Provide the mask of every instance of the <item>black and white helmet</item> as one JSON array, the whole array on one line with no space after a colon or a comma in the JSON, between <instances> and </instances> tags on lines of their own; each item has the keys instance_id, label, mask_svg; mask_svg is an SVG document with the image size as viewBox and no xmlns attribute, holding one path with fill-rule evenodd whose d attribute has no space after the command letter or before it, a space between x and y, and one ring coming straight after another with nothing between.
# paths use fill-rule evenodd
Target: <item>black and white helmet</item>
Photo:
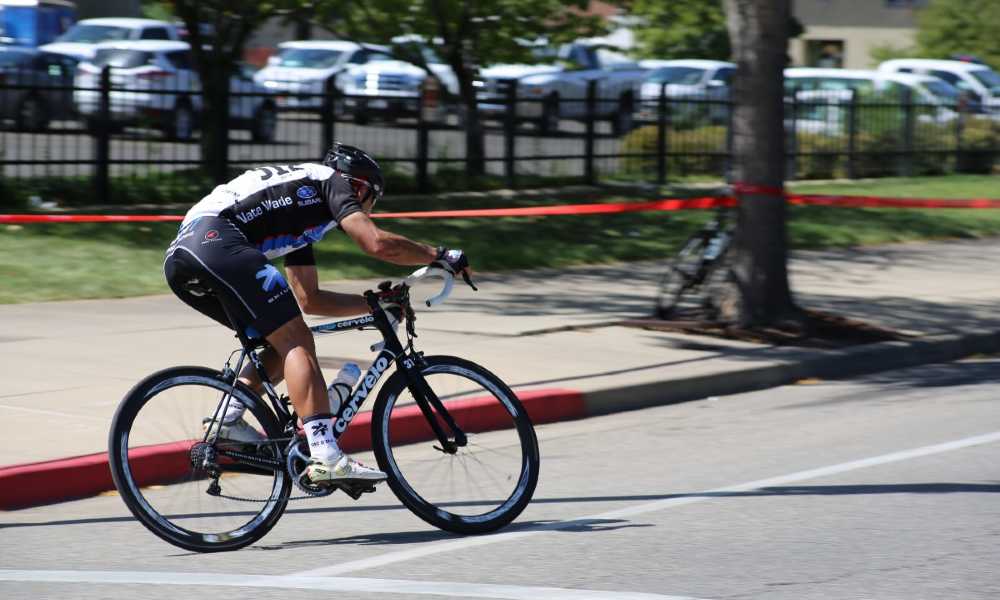
<instances>
[{"instance_id":1,"label":"black and white helmet","mask_svg":"<svg viewBox=\"0 0 1000 600\"><path fill-rule=\"evenodd\" d=\"M384 196L384 181L381 169L377 162L369 155L359 148L336 142L327 152L322 163L336 170L345 178L362 182L367 185L374 199L373 205Z\"/></svg>"}]
</instances>

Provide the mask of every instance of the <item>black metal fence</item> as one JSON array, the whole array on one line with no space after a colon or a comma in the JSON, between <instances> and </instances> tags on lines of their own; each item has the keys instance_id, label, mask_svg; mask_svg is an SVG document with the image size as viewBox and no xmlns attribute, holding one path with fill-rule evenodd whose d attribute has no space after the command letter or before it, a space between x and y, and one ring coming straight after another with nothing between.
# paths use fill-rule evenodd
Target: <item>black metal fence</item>
<instances>
[{"instance_id":1,"label":"black metal fence","mask_svg":"<svg viewBox=\"0 0 1000 600\"><path fill-rule=\"evenodd\" d=\"M691 177L722 178L728 168L733 134L731 101L724 97L671 97L665 85L646 97L638 87L606 95L593 82L575 97L524 97L512 81L478 103L483 126L481 156L488 181L467 176L469 115L458 102L414 89L374 94L339 94L330 79L319 89L292 92L263 89L246 76L234 77L229 100L230 119L212 123L203 118L203 102L195 82L159 81L156 74L119 77L111 68L56 81L22 73L0 72L0 173L0 200L4 205L53 201L63 204L194 201L222 176L207 169L202 139L207 131L215 131L222 175L260 164L314 161L336 140L366 148L388 169L391 192L447 190L486 185L517 187L547 182L616 180L659 182ZM786 100L787 177L791 179L930 174L959 171L991 172L1000 153L1000 122L996 116L966 112L957 107L904 100L888 102L852 94L831 96L791 94Z\"/></svg>"}]
</instances>

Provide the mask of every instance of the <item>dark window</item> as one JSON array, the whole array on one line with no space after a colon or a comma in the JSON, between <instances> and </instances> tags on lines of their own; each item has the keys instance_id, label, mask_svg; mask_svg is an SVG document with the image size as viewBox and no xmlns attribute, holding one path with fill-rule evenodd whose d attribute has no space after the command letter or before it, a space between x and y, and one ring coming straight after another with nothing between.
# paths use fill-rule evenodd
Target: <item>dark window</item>
<instances>
[{"instance_id":1,"label":"dark window","mask_svg":"<svg viewBox=\"0 0 1000 600\"><path fill-rule=\"evenodd\" d=\"M943 80L953 85L957 85L960 80L960 77L953 73L945 71L937 70L931 70L930 74Z\"/></svg>"},{"instance_id":2,"label":"dark window","mask_svg":"<svg viewBox=\"0 0 1000 600\"><path fill-rule=\"evenodd\" d=\"M180 51L169 52L165 54L167 60L176 70L192 70L192 66L191 53L187 51Z\"/></svg>"},{"instance_id":3,"label":"dark window","mask_svg":"<svg viewBox=\"0 0 1000 600\"><path fill-rule=\"evenodd\" d=\"M169 40L170 38L166 28L148 28L143 31L139 39L150 40Z\"/></svg>"},{"instance_id":4,"label":"dark window","mask_svg":"<svg viewBox=\"0 0 1000 600\"><path fill-rule=\"evenodd\" d=\"M731 67L724 67L719 69L714 78L714 79L722 82L727 85L729 85L735 72L735 69Z\"/></svg>"}]
</instances>

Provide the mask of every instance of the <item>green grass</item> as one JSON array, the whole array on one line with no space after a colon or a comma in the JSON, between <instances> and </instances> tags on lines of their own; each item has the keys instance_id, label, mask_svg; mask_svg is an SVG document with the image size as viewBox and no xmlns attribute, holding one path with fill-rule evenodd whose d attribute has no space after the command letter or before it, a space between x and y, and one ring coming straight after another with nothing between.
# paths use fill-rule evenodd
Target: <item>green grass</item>
<instances>
[{"instance_id":1,"label":"green grass","mask_svg":"<svg viewBox=\"0 0 1000 600\"><path fill-rule=\"evenodd\" d=\"M163 251L176 232L176 224L114 224L0 225L0 303L87 298L109 298L170 292L162 278ZM617 215L445 220L382 220L381 227L428 243L458 246L467 251L476 269L487 271L661 258L675 250L680 241L709 216L705 211L684 211L673 213L634 213ZM850 209L827 207L792 207L789 214L789 238L793 247L804 248L874 244L902 241L1000 235L1000 210L970 210ZM1000 197L997 177L953 176L872 181L798 184L792 188L795 192L928 197ZM362 255L345 236L333 231L316 249L322 280L405 275L408 269L392 266ZM534 204L643 200L635 198L520 198L508 201L483 198L462 200L461 207L492 206L526 206ZM384 210L437 209L455 207L455 200L428 199L385 204ZM671 195L704 195L704 190L673 189Z\"/></svg>"}]
</instances>

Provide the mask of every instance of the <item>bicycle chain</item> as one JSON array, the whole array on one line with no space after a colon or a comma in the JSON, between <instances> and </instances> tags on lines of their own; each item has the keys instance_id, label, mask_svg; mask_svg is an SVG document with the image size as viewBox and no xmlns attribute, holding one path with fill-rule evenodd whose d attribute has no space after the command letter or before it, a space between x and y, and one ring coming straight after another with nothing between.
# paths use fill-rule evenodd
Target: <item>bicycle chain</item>
<instances>
[{"instance_id":1,"label":"bicycle chain","mask_svg":"<svg viewBox=\"0 0 1000 600\"><path fill-rule=\"evenodd\" d=\"M241 460L263 466L283 468L283 465L279 461L272 459L267 459L254 455L245 454L240 452L226 450L219 453L224 456ZM237 501L260 503L265 503L281 499L272 497L268 498L254 498L234 496L219 493L211 495L221 498ZM330 494L316 494L312 495L290 496L286 501L302 500L323 497ZM218 486L218 479L213 480L213 485Z\"/></svg>"}]
</instances>

